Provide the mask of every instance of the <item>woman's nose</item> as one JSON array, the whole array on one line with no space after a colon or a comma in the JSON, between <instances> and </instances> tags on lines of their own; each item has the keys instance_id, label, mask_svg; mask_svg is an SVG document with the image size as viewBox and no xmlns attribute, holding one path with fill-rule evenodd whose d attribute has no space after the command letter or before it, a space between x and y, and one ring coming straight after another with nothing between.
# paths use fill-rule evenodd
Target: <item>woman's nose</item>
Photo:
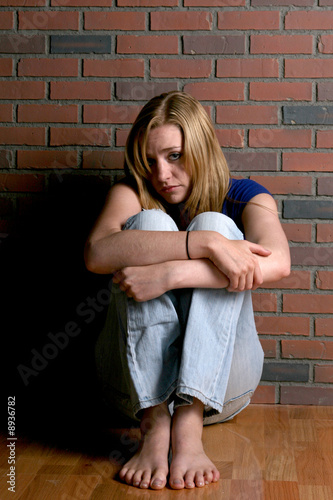
<instances>
[{"instance_id":1,"label":"woman's nose","mask_svg":"<svg viewBox=\"0 0 333 500\"><path fill-rule=\"evenodd\" d=\"M163 182L167 180L170 176L171 173L170 168L170 167L166 161L161 159L162 160L158 160L156 164L156 173L157 179L159 182Z\"/></svg>"}]
</instances>

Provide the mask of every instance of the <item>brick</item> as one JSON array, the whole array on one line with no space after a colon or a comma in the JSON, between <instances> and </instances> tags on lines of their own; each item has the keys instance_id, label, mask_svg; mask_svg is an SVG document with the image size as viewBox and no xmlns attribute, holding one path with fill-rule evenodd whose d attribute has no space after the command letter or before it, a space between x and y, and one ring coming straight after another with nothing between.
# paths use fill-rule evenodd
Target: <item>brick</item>
<instances>
[{"instance_id":1,"label":"brick","mask_svg":"<svg viewBox=\"0 0 333 500\"><path fill-rule=\"evenodd\" d=\"M45 96L45 82L29 81L2 81L0 87L0 99L43 99Z\"/></svg>"},{"instance_id":2,"label":"brick","mask_svg":"<svg viewBox=\"0 0 333 500\"><path fill-rule=\"evenodd\" d=\"M110 60L88 59L84 61L83 72L83 76L87 77L91 76L102 77L144 77L144 59L118 59Z\"/></svg>"},{"instance_id":3,"label":"brick","mask_svg":"<svg viewBox=\"0 0 333 500\"><path fill-rule=\"evenodd\" d=\"M331 177L319 177L317 183L317 191L318 195L331 196L333 195L333 178Z\"/></svg>"},{"instance_id":4,"label":"brick","mask_svg":"<svg viewBox=\"0 0 333 500\"><path fill-rule=\"evenodd\" d=\"M272 194L289 194L308 195L312 195L312 179L307 176L251 176L251 179L266 187Z\"/></svg>"},{"instance_id":5,"label":"brick","mask_svg":"<svg viewBox=\"0 0 333 500\"><path fill-rule=\"evenodd\" d=\"M250 82L250 99L260 101L271 101L300 100L302 101L306 100L311 101L312 97L312 84L309 82Z\"/></svg>"},{"instance_id":6,"label":"brick","mask_svg":"<svg viewBox=\"0 0 333 500\"><path fill-rule=\"evenodd\" d=\"M328 172L333 171L333 153L325 153L317 152L313 153L303 152L295 153L291 152L287 152L282 154L283 166L283 171L301 171Z\"/></svg>"},{"instance_id":7,"label":"brick","mask_svg":"<svg viewBox=\"0 0 333 500\"><path fill-rule=\"evenodd\" d=\"M295 242L311 242L312 236L312 224L305 224L283 223L282 226L285 233L287 237L288 241Z\"/></svg>"},{"instance_id":8,"label":"brick","mask_svg":"<svg viewBox=\"0 0 333 500\"><path fill-rule=\"evenodd\" d=\"M332 6L333 4L333 0L319 0L319 6Z\"/></svg>"},{"instance_id":9,"label":"brick","mask_svg":"<svg viewBox=\"0 0 333 500\"><path fill-rule=\"evenodd\" d=\"M318 101L324 100L333 100L333 82L318 82L317 86L318 92Z\"/></svg>"},{"instance_id":10,"label":"brick","mask_svg":"<svg viewBox=\"0 0 333 500\"><path fill-rule=\"evenodd\" d=\"M3 30L8 30L13 29L14 25L14 13L9 11L3 11L5 12L1 12L0 25L0 29Z\"/></svg>"},{"instance_id":11,"label":"brick","mask_svg":"<svg viewBox=\"0 0 333 500\"><path fill-rule=\"evenodd\" d=\"M12 76L13 70L13 63L12 59L6 58L1 58L0 61L0 75L1 77L6 76Z\"/></svg>"},{"instance_id":12,"label":"brick","mask_svg":"<svg viewBox=\"0 0 333 500\"><path fill-rule=\"evenodd\" d=\"M75 59L61 58L54 59L50 58L24 58L19 61L18 66L18 76L40 76L69 77L78 77L78 60Z\"/></svg>"},{"instance_id":13,"label":"brick","mask_svg":"<svg viewBox=\"0 0 333 500\"><path fill-rule=\"evenodd\" d=\"M242 148L244 147L244 130L234 129L219 129L215 130L217 138L221 147L225 147Z\"/></svg>"},{"instance_id":14,"label":"brick","mask_svg":"<svg viewBox=\"0 0 333 500\"><path fill-rule=\"evenodd\" d=\"M184 87L184 91L190 93L191 95L199 100L206 100L209 96L209 100L216 101L221 101L225 100L232 101L238 101L244 99L244 84L240 82L200 82L196 83L189 83Z\"/></svg>"},{"instance_id":15,"label":"brick","mask_svg":"<svg viewBox=\"0 0 333 500\"><path fill-rule=\"evenodd\" d=\"M282 340L281 343L282 351L282 355L284 358L311 359L315 359L328 360L333 359L333 343L328 341L306 340Z\"/></svg>"},{"instance_id":16,"label":"brick","mask_svg":"<svg viewBox=\"0 0 333 500\"><path fill-rule=\"evenodd\" d=\"M327 54L332 54L333 52L333 36L331 35L322 35L319 37L318 44L318 50L320 53Z\"/></svg>"},{"instance_id":17,"label":"brick","mask_svg":"<svg viewBox=\"0 0 333 500\"><path fill-rule=\"evenodd\" d=\"M0 53L29 53L38 54L45 53L46 49L46 37L39 35L30 36L26 35L18 35L12 34L10 35L0 35Z\"/></svg>"},{"instance_id":18,"label":"brick","mask_svg":"<svg viewBox=\"0 0 333 500\"><path fill-rule=\"evenodd\" d=\"M317 289L326 290L333 290L333 271L317 271L316 276L316 285Z\"/></svg>"},{"instance_id":19,"label":"brick","mask_svg":"<svg viewBox=\"0 0 333 500\"><path fill-rule=\"evenodd\" d=\"M195 60L191 59L163 59L152 59L150 62L150 69L151 77L156 78L207 78L211 75L212 67L212 61L200 59Z\"/></svg>"},{"instance_id":20,"label":"brick","mask_svg":"<svg viewBox=\"0 0 333 500\"><path fill-rule=\"evenodd\" d=\"M18 157L18 168L34 168L38 169L47 168L45 169L54 168L71 168L78 167L78 155L77 151L60 151L56 150L34 151L30 150L28 151L22 150L17 151Z\"/></svg>"},{"instance_id":21,"label":"brick","mask_svg":"<svg viewBox=\"0 0 333 500\"><path fill-rule=\"evenodd\" d=\"M255 153L249 152L244 153L242 152L229 152L225 151L224 153L229 167L232 172L247 171L277 171L277 160L278 158L276 153L262 152Z\"/></svg>"},{"instance_id":22,"label":"brick","mask_svg":"<svg viewBox=\"0 0 333 500\"><path fill-rule=\"evenodd\" d=\"M333 265L333 249L329 247L318 246L316 247L308 247L291 247L290 251L292 263L294 265L312 266L325 265Z\"/></svg>"},{"instance_id":23,"label":"brick","mask_svg":"<svg viewBox=\"0 0 333 500\"><path fill-rule=\"evenodd\" d=\"M333 365L315 365L315 376L314 381L318 383L333 383Z\"/></svg>"},{"instance_id":24,"label":"brick","mask_svg":"<svg viewBox=\"0 0 333 500\"><path fill-rule=\"evenodd\" d=\"M21 11L19 14L19 22L18 26L20 30L79 30L79 13L67 11L66 12L60 11Z\"/></svg>"},{"instance_id":25,"label":"brick","mask_svg":"<svg viewBox=\"0 0 333 500\"><path fill-rule=\"evenodd\" d=\"M332 224L317 224L317 242L333 242L333 228Z\"/></svg>"},{"instance_id":26,"label":"brick","mask_svg":"<svg viewBox=\"0 0 333 500\"><path fill-rule=\"evenodd\" d=\"M255 318L256 322L256 326L260 335L292 335L309 336L310 332L310 318L299 317L273 316L258 316Z\"/></svg>"},{"instance_id":27,"label":"brick","mask_svg":"<svg viewBox=\"0 0 333 500\"><path fill-rule=\"evenodd\" d=\"M233 105L229 106L225 105L222 106L216 105L216 123L227 124L278 124L278 106L239 105ZM233 82L234 86L237 82Z\"/></svg>"},{"instance_id":28,"label":"brick","mask_svg":"<svg viewBox=\"0 0 333 500\"><path fill-rule=\"evenodd\" d=\"M50 127L50 146L75 145L104 146L111 146L111 133L110 129L96 128L58 128Z\"/></svg>"},{"instance_id":29,"label":"brick","mask_svg":"<svg viewBox=\"0 0 333 500\"><path fill-rule=\"evenodd\" d=\"M84 25L86 30L145 30L145 12L134 11L102 12L87 11L85 14L85 21Z\"/></svg>"},{"instance_id":30,"label":"brick","mask_svg":"<svg viewBox=\"0 0 333 500\"><path fill-rule=\"evenodd\" d=\"M124 165L124 151L85 151L83 154L83 163L82 165L84 169L122 169Z\"/></svg>"},{"instance_id":31,"label":"brick","mask_svg":"<svg viewBox=\"0 0 333 500\"><path fill-rule=\"evenodd\" d=\"M117 35L117 53L122 54L136 54L134 53L143 54L178 54L178 37L173 35L169 36L160 35L156 36L128 35Z\"/></svg>"},{"instance_id":32,"label":"brick","mask_svg":"<svg viewBox=\"0 0 333 500\"><path fill-rule=\"evenodd\" d=\"M160 7L164 6L165 7L178 7L178 0L117 0L117 6L120 7Z\"/></svg>"},{"instance_id":33,"label":"brick","mask_svg":"<svg viewBox=\"0 0 333 500\"><path fill-rule=\"evenodd\" d=\"M65 105L37 104L35 105L23 104L18 106L18 122L55 123L74 123L78 121L78 105Z\"/></svg>"},{"instance_id":34,"label":"brick","mask_svg":"<svg viewBox=\"0 0 333 500\"><path fill-rule=\"evenodd\" d=\"M26 145L45 145L45 129L40 127L0 127L0 144Z\"/></svg>"},{"instance_id":35,"label":"brick","mask_svg":"<svg viewBox=\"0 0 333 500\"><path fill-rule=\"evenodd\" d=\"M216 76L222 78L274 78L279 76L279 63L277 59L263 59L221 59L217 61L217 67Z\"/></svg>"},{"instance_id":36,"label":"brick","mask_svg":"<svg viewBox=\"0 0 333 500\"><path fill-rule=\"evenodd\" d=\"M301 405L314 405L329 406L333 405L333 389L329 388L312 387L296 386L286 386L281 388L281 398L280 403L286 405L290 404Z\"/></svg>"},{"instance_id":37,"label":"brick","mask_svg":"<svg viewBox=\"0 0 333 500\"><path fill-rule=\"evenodd\" d=\"M327 11L327 10L319 12L321 11L309 10L311 11L301 11L287 12L285 18L285 29L302 30L321 30L332 29L333 21L333 12Z\"/></svg>"},{"instance_id":38,"label":"brick","mask_svg":"<svg viewBox=\"0 0 333 500\"><path fill-rule=\"evenodd\" d=\"M284 106L283 110L284 124L313 124L328 125L333 124L333 106L318 106L311 105L307 106Z\"/></svg>"},{"instance_id":39,"label":"brick","mask_svg":"<svg viewBox=\"0 0 333 500\"><path fill-rule=\"evenodd\" d=\"M140 106L100 105L85 105L83 111L84 123L132 123L135 119L139 112L141 108Z\"/></svg>"},{"instance_id":40,"label":"brick","mask_svg":"<svg viewBox=\"0 0 333 500\"><path fill-rule=\"evenodd\" d=\"M160 94L174 90L177 90L178 86L177 82L151 82L135 81L131 82L119 81L116 84L116 95L119 100L141 100L148 101L153 97Z\"/></svg>"},{"instance_id":41,"label":"brick","mask_svg":"<svg viewBox=\"0 0 333 500\"><path fill-rule=\"evenodd\" d=\"M0 122L12 122L13 120L13 108L12 104L0 104Z\"/></svg>"},{"instance_id":42,"label":"brick","mask_svg":"<svg viewBox=\"0 0 333 500\"><path fill-rule=\"evenodd\" d=\"M333 307L333 296L320 294L284 294L283 299L283 312L310 313L319 313L323 314L332 313Z\"/></svg>"},{"instance_id":43,"label":"brick","mask_svg":"<svg viewBox=\"0 0 333 500\"><path fill-rule=\"evenodd\" d=\"M276 402L275 390L275 386L271 385L267 386L263 385L259 385L255 391L255 392L251 400L252 405L253 404L275 404Z\"/></svg>"},{"instance_id":44,"label":"brick","mask_svg":"<svg viewBox=\"0 0 333 500\"><path fill-rule=\"evenodd\" d=\"M249 146L252 147L277 148L311 148L311 130L270 129L251 129L249 132Z\"/></svg>"},{"instance_id":45,"label":"brick","mask_svg":"<svg viewBox=\"0 0 333 500\"><path fill-rule=\"evenodd\" d=\"M315 335L318 336L333 336L333 318L316 318L315 321Z\"/></svg>"},{"instance_id":46,"label":"brick","mask_svg":"<svg viewBox=\"0 0 333 500\"><path fill-rule=\"evenodd\" d=\"M314 218L325 219L329 219L332 217L333 209L333 200L285 200L283 204L284 209L283 214L285 218L310 219Z\"/></svg>"},{"instance_id":47,"label":"brick","mask_svg":"<svg viewBox=\"0 0 333 500\"><path fill-rule=\"evenodd\" d=\"M299 58L297 59L285 59L285 78L333 78L333 59L305 59Z\"/></svg>"},{"instance_id":48,"label":"brick","mask_svg":"<svg viewBox=\"0 0 333 500\"><path fill-rule=\"evenodd\" d=\"M245 6L245 0L184 0L184 6L187 7L228 7Z\"/></svg>"},{"instance_id":49,"label":"brick","mask_svg":"<svg viewBox=\"0 0 333 500\"><path fill-rule=\"evenodd\" d=\"M333 135L333 131L331 130L319 130L321 131L317 131L316 142L317 149L318 148L326 148L331 149L332 147Z\"/></svg>"},{"instance_id":50,"label":"brick","mask_svg":"<svg viewBox=\"0 0 333 500\"><path fill-rule=\"evenodd\" d=\"M14 164L13 151L0 149L0 168L5 169L11 168Z\"/></svg>"},{"instance_id":51,"label":"brick","mask_svg":"<svg viewBox=\"0 0 333 500\"><path fill-rule=\"evenodd\" d=\"M309 364L292 363L288 363L278 362L274 363L270 362L271 363L264 363L262 376L260 380L267 381L275 381L279 382L283 381L300 382L309 382Z\"/></svg>"},{"instance_id":52,"label":"brick","mask_svg":"<svg viewBox=\"0 0 333 500\"><path fill-rule=\"evenodd\" d=\"M252 6L284 6L298 6L296 7L303 6L303 7L310 6L314 6L315 4L315 0L252 0L251 3Z\"/></svg>"},{"instance_id":53,"label":"brick","mask_svg":"<svg viewBox=\"0 0 333 500\"><path fill-rule=\"evenodd\" d=\"M271 282L273 283L268 282L264 284L263 288L282 289L298 289L309 290L311 287L311 276L309 271L292 271L288 277L282 279L277 282Z\"/></svg>"},{"instance_id":54,"label":"brick","mask_svg":"<svg viewBox=\"0 0 333 500\"><path fill-rule=\"evenodd\" d=\"M276 358L277 347L276 344L276 340L272 339L267 339L259 338L260 342L263 349L265 358Z\"/></svg>"},{"instance_id":55,"label":"brick","mask_svg":"<svg viewBox=\"0 0 333 500\"><path fill-rule=\"evenodd\" d=\"M253 307L255 311L268 312L276 312L277 310L277 299L276 294L272 293L256 292L252 294Z\"/></svg>"},{"instance_id":56,"label":"brick","mask_svg":"<svg viewBox=\"0 0 333 500\"><path fill-rule=\"evenodd\" d=\"M46 6L46 0L0 0L0 6L11 7L17 7L21 6L26 7L35 7L39 6L44 7Z\"/></svg>"},{"instance_id":57,"label":"brick","mask_svg":"<svg viewBox=\"0 0 333 500\"><path fill-rule=\"evenodd\" d=\"M91 0L51 0L51 6L60 7L91 7ZM111 7L113 3L112 0L94 0L94 7Z\"/></svg>"},{"instance_id":58,"label":"brick","mask_svg":"<svg viewBox=\"0 0 333 500\"><path fill-rule=\"evenodd\" d=\"M50 35L50 54L82 54L86 53L93 54L107 54L111 53L111 35Z\"/></svg>"},{"instance_id":59,"label":"brick","mask_svg":"<svg viewBox=\"0 0 333 500\"><path fill-rule=\"evenodd\" d=\"M313 38L311 35L252 35L250 38L250 53L253 54L312 54Z\"/></svg>"},{"instance_id":60,"label":"brick","mask_svg":"<svg viewBox=\"0 0 333 500\"><path fill-rule=\"evenodd\" d=\"M0 173L0 191L5 192L39 192L43 191L44 187L45 180L43 175L27 174L16 174Z\"/></svg>"},{"instance_id":61,"label":"brick","mask_svg":"<svg viewBox=\"0 0 333 500\"><path fill-rule=\"evenodd\" d=\"M151 24L150 29L154 31L155 30L167 31L168 30L179 30L183 31L188 30L211 30L212 26L212 13L208 12L194 11L179 11L175 12L167 11L156 11L150 13Z\"/></svg>"},{"instance_id":62,"label":"brick","mask_svg":"<svg viewBox=\"0 0 333 500\"><path fill-rule=\"evenodd\" d=\"M184 48L182 53L187 54L245 54L245 36L241 35L229 35L225 36L221 35L183 35L183 42Z\"/></svg>"},{"instance_id":63,"label":"brick","mask_svg":"<svg viewBox=\"0 0 333 500\"><path fill-rule=\"evenodd\" d=\"M218 29L225 30L279 30L280 16L279 12L275 11L231 11L221 12L218 12Z\"/></svg>"},{"instance_id":64,"label":"brick","mask_svg":"<svg viewBox=\"0 0 333 500\"><path fill-rule=\"evenodd\" d=\"M50 87L50 99L61 99L90 100L94 100L98 97L99 100L109 100L111 97L111 84L108 82L95 82L91 81L87 82L74 81L70 82L65 82L62 81L58 82L51 82Z\"/></svg>"}]
</instances>

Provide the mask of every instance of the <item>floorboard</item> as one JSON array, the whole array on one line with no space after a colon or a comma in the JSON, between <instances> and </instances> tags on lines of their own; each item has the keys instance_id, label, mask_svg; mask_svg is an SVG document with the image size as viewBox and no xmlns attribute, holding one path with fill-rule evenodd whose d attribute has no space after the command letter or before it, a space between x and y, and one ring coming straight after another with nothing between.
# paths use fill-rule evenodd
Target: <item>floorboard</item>
<instances>
[{"instance_id":1,"label":"floorboard","mask_svg":"<svg viewBox=\"0 0 333 500\"><path fill-rule=\"evenodd\" d=\"M140 490L118 482L117 475L121 463L135 451L138 441L138 428L110 428L96 435L96 445L85 449L84 440L79 447L59 446L26 436L18 436L16 443L16 462L15 493L8 491L8 440L5 434L1 435L0 471L1 477L0 500L87 500L160 499L251 500L333 500L333 407L265 405L251 405L230 422L204 428L203 440L206 452L218 467L222 477L218 483L193 490L174 491L168 488L161 491Z\"/></svg>"}]
</instances>

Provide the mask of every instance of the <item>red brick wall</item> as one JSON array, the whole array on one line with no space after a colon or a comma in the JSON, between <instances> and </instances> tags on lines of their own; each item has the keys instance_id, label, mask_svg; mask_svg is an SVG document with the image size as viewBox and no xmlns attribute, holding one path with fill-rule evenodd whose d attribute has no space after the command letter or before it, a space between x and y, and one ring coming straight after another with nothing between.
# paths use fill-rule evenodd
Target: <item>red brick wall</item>
<instances>
[{"instance_id":1,"label":"red brick wall","mask_svg":"<svg viewBox=\"0 0 333 500\"><path fill-rule=\"evenodd\" d=\"M332 196L333 192L333 82L333 0L112 0L0 0L0 229L3 239L1 248L7 260L1 272L7 273L16 299L8 304L23 309L30 325L40 316L31 313L34 304L44 315L33 335L27 339L16 333L17 342L25 344L14 362L31 368L34 349L47 355L46 333L63 330L68 321L89 323L79 303L87 303L92 283L98 291L99 283L85 274L81 252L84 239L101 206L107 189L121 173L124 143L131 123L144 102L154 95L174 89L185 90L201 100L212 118L233 175L255 179L268 187L275 196L291 249L293 269L290 277L254 294L257 325L266 356L263 379L254 400L267 403L333 404L333 266ZM88 305L97 315L102 307L100 302L91 300ZM41 375L35 362L34 375L29 376L29 384ZM16 287L12 285L13 269L17 270ZM24 301L18 299L23 285Z\"/></svg>"}]
</instances>

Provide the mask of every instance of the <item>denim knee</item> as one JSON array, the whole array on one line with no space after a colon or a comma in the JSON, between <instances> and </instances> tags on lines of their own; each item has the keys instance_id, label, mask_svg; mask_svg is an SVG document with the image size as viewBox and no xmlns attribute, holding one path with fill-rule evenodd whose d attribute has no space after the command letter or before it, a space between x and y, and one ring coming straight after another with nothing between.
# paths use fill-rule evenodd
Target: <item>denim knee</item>
<instances>
[{"instance_id":1,"label":"denim knee","mask_svg":"<svg viewBox=\"0 0 333 500\"><path fill-rule=\"evenodd\" d=\"M227 216L221 213L215 212L204 212L199 214L193 219L188 227L188 230L209 230L218 232L226 237L230 239L243 239L243 235L233 220Z\"/></svg>"},{"instance_id":2,"label":"denim knee","mask_svg":"<svg viewBox=\"0 0 333 500\"><path fill-rule=\"evenodd\" d=\"M135 229L157 231L178 231L177 226L171 217L160 209L153 209L149 210L143 210L137 214L130 217L126 222L123 228L124 230L131 229Z\"/></svg>"}]
</instances>

